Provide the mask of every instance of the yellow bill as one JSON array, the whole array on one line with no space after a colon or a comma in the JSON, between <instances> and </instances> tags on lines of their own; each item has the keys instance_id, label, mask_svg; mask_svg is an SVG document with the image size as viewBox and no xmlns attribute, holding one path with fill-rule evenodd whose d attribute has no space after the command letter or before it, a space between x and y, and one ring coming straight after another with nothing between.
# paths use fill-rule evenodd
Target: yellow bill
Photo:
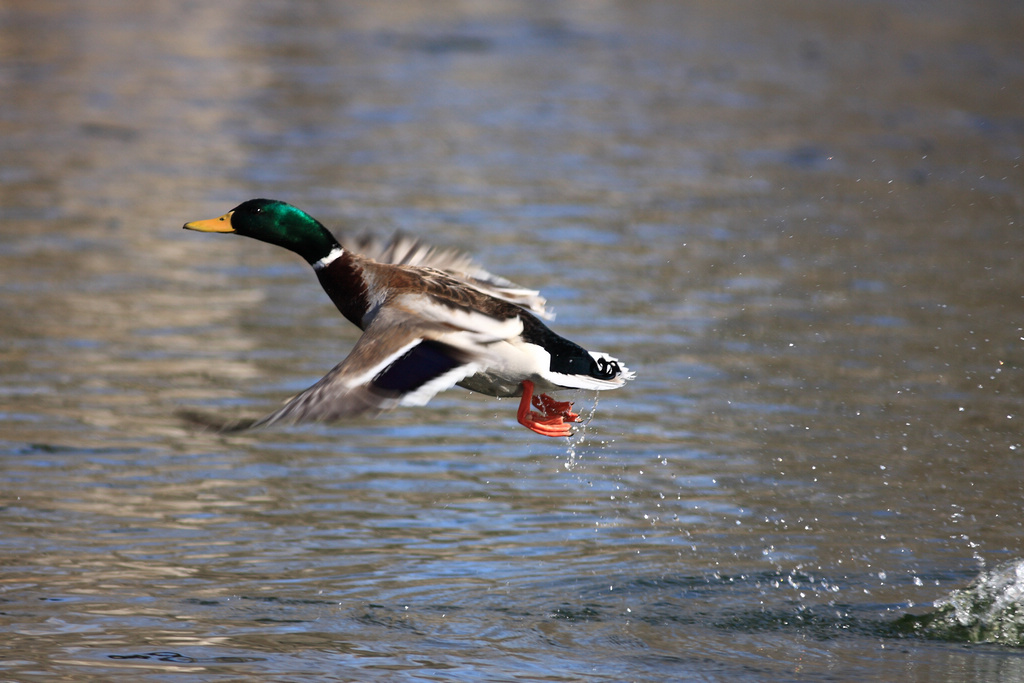
<instances>
[{"instance_id":1,"label":"yellow bill","mask_svg":"<svg viewBox=\"0 0 1024 683\"><path fill-rule=\"evenodd\" d=\"M232 210L222 216L215 218L195 221L186 223L183 227L185 229L204 232L233 233L235 231L231 224Z\"/></svg>"}]
</instances>

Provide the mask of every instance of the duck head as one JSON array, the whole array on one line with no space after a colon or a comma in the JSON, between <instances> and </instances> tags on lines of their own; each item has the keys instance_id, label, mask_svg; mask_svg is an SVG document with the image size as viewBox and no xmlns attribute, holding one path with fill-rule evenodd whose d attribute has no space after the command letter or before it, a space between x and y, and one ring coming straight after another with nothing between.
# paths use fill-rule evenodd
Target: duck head
<instances>
[{"instance_id":1,"label":"duck head","mask_svg":"<svg viewBox=\"0 0 1024 683\"><path fill-rule=\"evenodd\" d=\"M206 232L234 233L286 248L298 254L313 264L339 246L333 235L317 220L305 212L283 201L259 198L246 201L220 217L185 223L184 229Z\"/></svg>"}]
</instances>

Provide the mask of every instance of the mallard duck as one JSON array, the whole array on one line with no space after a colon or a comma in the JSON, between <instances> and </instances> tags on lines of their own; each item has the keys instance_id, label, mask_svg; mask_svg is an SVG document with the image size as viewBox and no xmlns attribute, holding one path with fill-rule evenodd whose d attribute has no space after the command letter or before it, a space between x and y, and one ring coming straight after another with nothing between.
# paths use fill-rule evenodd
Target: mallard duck
<instances>
[{"instance_id":1,"label":"mallard duck","mask_svg":"<svg viewBox=\"0 0 1024 683\"><path fill-rule=\"evenodd\" d=\"M437 393L454 385L495 397L521 397L517 413L518 423L539 434L556 438L572 435L571 423L580 421L570 402L554 400L544 392L566 389L607 390L617 388L635 376L618 360L604 353L591 352L553 332L540 320L551 316L540 294L488 273L459 252L437 250L405 237L386 244L370 242L360 245L361 253L343 247L329 230L307 213L282 201L252 198L217 218L186 223L183 228L203 232L234 233L280 246L297 253L312 266L322 286L339 311L363 332L348 356L321 379L271 414L246 426L255 427L284 422L324 421L380 412L401 405L424 405Z\"/></svg>"}]
</instances>

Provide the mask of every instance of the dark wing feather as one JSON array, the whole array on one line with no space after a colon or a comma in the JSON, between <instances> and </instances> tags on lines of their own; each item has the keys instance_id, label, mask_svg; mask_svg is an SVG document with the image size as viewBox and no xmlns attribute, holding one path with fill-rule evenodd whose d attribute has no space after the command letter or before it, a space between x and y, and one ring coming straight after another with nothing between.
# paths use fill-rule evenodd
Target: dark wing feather
<instances>
[{"instance_id":1,"label":"dark wing feather","mask_svg":"<svg viewBox=\"0 0 1024 683\"><path fill-rule=\"evenodd\" d=\"M457 367L470 361L467 354L449 345L430 339L423 339L389 365L371 381L370 385L374 392L389 395L401 396L414 392L431 381L435 380Z\"/></svg>"}]
</instances>

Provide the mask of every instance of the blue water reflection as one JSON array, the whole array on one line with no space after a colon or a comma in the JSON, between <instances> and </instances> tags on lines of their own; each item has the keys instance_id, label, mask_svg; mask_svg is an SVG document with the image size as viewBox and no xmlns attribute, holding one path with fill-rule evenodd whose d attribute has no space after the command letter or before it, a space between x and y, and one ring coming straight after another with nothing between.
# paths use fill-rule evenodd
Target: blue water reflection
<instances>
[{"instance_id":1,"label":"blue water reflection","mask_svg":"<svg viewBox=\"0 0 1024 683\"><path fill-rule=\"evenodd\" d=\"M796 4L746 7L663 2L518 5L413 2L67 6L45 0L0 7L0 449L3 671L10 679L188 675L256 680L721 680L838 679L1013 680L1024 675L1015 649L941 642L893 628L898 616L919 613L985 569L1020 556L1022 306L1020 9L1001 3ZM262 243L188 235L179 226L256 196L282 197L343 232L407 233L470 251L495 272L545 292L564 334L627 360L639 380L618 392L573 397L587 424L568 442L535 438L514 424L515 403L454 391L376 420L233 434L206 432L179 416L183 408L229 417L267 412L317 379L348 352L357 332L336 314L305 264Z\"/></svg>"}]
</instances>

